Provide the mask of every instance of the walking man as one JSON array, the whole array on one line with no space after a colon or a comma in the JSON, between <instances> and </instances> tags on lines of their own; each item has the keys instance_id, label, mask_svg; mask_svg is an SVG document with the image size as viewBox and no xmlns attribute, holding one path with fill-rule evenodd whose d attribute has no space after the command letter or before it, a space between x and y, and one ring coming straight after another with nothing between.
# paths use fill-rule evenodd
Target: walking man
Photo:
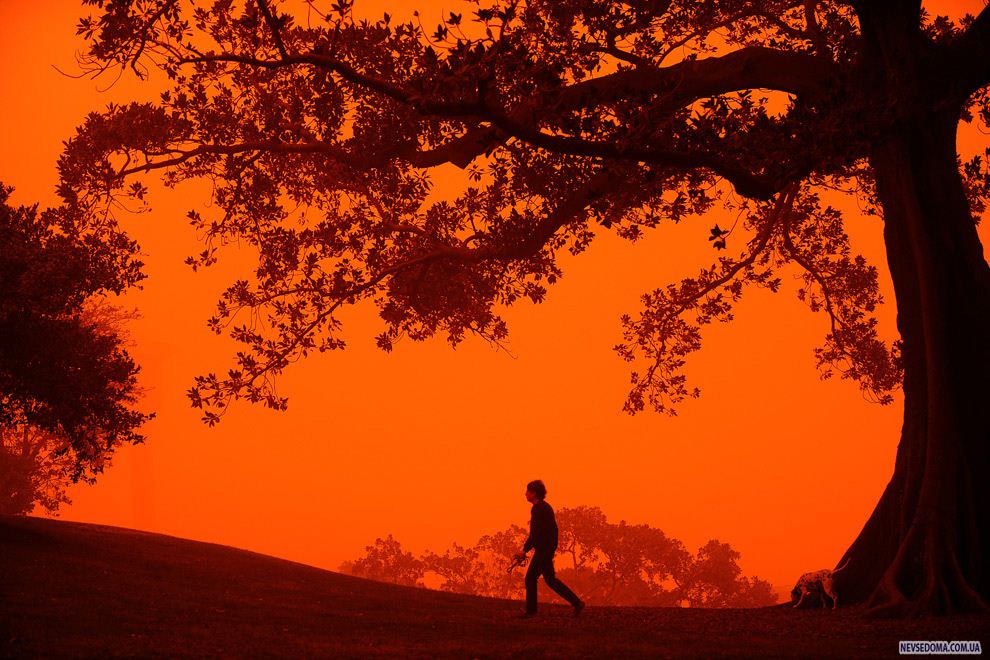
<instances>
[{"instance_id":1,"label":"walking man","mask_svg":"<svg viewBox=\"0 0 990 660\"><path fill-rule=\"evenodd\" d=\"M526 610L522 618L534 617L537 612L537 588L538 578L542 575L546 584L574 607L574 616L578 616L584 608L584 603L563 582L556 578L553 563L553 557L558 545L558 530L553 510L545 500L547 490L542 481L536 480L529 483L525 494L527 501L532 504L529 536L524 545L523 551L515 557L520 560L524 559L531 548L535 551L525 576L526 594Z\"/></svg>"}]
</instances>

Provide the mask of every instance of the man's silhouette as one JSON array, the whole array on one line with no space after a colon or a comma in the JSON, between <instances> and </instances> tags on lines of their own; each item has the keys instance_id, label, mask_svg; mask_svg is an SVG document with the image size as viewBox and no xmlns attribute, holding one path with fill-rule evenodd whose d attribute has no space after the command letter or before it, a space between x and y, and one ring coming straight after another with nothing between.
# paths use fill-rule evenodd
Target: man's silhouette
<instances>
[{"instance_id":1,"label":"man's silhouette","mask_svg":"<svg viewBox=\"0 0 990 660\"><path fill-rule=\"evenodd\" d=\"M553 510L545 500L546 488L542 481L536 480L527 484L526 499L533 505L531 510L530 533L524 545L523 551L517 555L518 559L525 558L528 551L534 548L534 553L525 577L526 593L526 612L522 615L525 619L537 614L537 587L538 579L542 574L547 585L573 606L575 617L584 609L584 603L562 582L556 578L553 563L553 557L558 545L558 530Z\"/></svg>"}]
</instances>

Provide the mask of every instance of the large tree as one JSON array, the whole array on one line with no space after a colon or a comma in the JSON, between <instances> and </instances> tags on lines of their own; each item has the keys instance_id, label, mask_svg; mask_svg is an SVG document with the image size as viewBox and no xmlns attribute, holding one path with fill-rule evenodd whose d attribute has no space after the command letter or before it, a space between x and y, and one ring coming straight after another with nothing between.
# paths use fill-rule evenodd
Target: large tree
<instances>
[{"instance_id":1,"label":"large tree","mask_svg":"<svg viewBox=\"0 0 990 660\"><path fill-rule=\"evenodd\" d=\"M719 258L695 277L646 293L638 316L625 316L620 355L638 363L625 409L669 411L696 391L681 373L685 355L699 348L702 325L726 320L747 286L779 288L778 270L791 263L804 274L800 298L827 316L828 332L817 356L821 370L857 380L864 392L884 403L902 385L905 417L893 477L847 557L837 588L843 604L866 602L881 612L948 612L986 609L990 596L989 428L984 407L990 393L990 274L975 227L988 193L987 161L956 154L958 122L990 119L990 9L957 23L925 12L919 1L720 0L715 2L615 0L473 0L435 24L357 19L350 0L278 4L273 0L84 0L101 10L78 26L90 45L83 62L95 74L120 69L161 69L172 83L159 102L114 106L88 117L61 159L64 196L87 210L146 194L134 175L160 170L167 184L203 177L213 184L216 210L189 212L207 242L194 267L211 264L225 244L248 244L259 252L256 278L229 287L211 324L245 344L233 370L200 378L189 395L211 424L239 396L283 408L272 381L289 363L309 353L343 348L336 313L344 305L371 299L385 324L378 342L387 351L400 335L420 339L442 332L455 344L469 332L499 343L508 333L499 309L525 298L538 303L558 277L561 252L581 253L598 232L612 231L633 241L658 226L724 207L740 218L733 228L711 228ZM840 211L828 204L829 194L856 194L867 213L881 214L901 340L889 346L879 336L873 312L880 300L876 269L851 251ZM433 177L449 177L451 164L466 170L464 189L441 200L430 192Z\"/></svg>"}]
</instances>

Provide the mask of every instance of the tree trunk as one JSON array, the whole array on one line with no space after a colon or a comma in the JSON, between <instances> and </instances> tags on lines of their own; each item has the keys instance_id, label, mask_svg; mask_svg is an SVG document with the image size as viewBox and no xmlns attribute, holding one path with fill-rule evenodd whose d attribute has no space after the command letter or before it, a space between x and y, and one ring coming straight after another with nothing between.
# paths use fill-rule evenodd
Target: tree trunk
<instances>
[{"instance_id":1,"label":"tree trunk","mask_svg":"<svg viewBox=\"0 0 990 660\"><path fill-rule=\"evenodd\" d=\"M839 563L850 560L848 567L834 576L840 604L863 602L878 614L912 615L983 611L990 600L990 441L990 273L957 169L955 140L959 106L949 107L916 114L879 142L871 157L884 214L886 251L895 291L904 362L904 421L892 478L863 530Z\"/></svg>"}]
</instances>

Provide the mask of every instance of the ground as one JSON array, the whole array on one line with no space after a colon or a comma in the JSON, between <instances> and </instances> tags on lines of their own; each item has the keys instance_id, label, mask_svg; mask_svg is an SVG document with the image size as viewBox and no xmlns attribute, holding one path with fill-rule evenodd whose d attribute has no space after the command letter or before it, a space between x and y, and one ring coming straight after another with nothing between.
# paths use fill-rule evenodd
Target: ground
<instances>
[{"instance_id":1,"label":"ground","mask_svg":"<svg viewBox=\"0 0 990 660\"><path fill-rule=\"evenodd\" d=\"M750 610L595 607L593 603L575 620L566 605L543 606L538 619L518 620L521 602L471 597L373 582L233 548L125 529L24 517L0 517L0 656L277 656L300 657L336 656L471 657L553 656L610 657L749 657L889 657L897 654L897 640L977 640L990 645L990 616L971 616L908 621L875 621L855 609L795 611L788 606Z\"/></svg>"}]
</instances>

